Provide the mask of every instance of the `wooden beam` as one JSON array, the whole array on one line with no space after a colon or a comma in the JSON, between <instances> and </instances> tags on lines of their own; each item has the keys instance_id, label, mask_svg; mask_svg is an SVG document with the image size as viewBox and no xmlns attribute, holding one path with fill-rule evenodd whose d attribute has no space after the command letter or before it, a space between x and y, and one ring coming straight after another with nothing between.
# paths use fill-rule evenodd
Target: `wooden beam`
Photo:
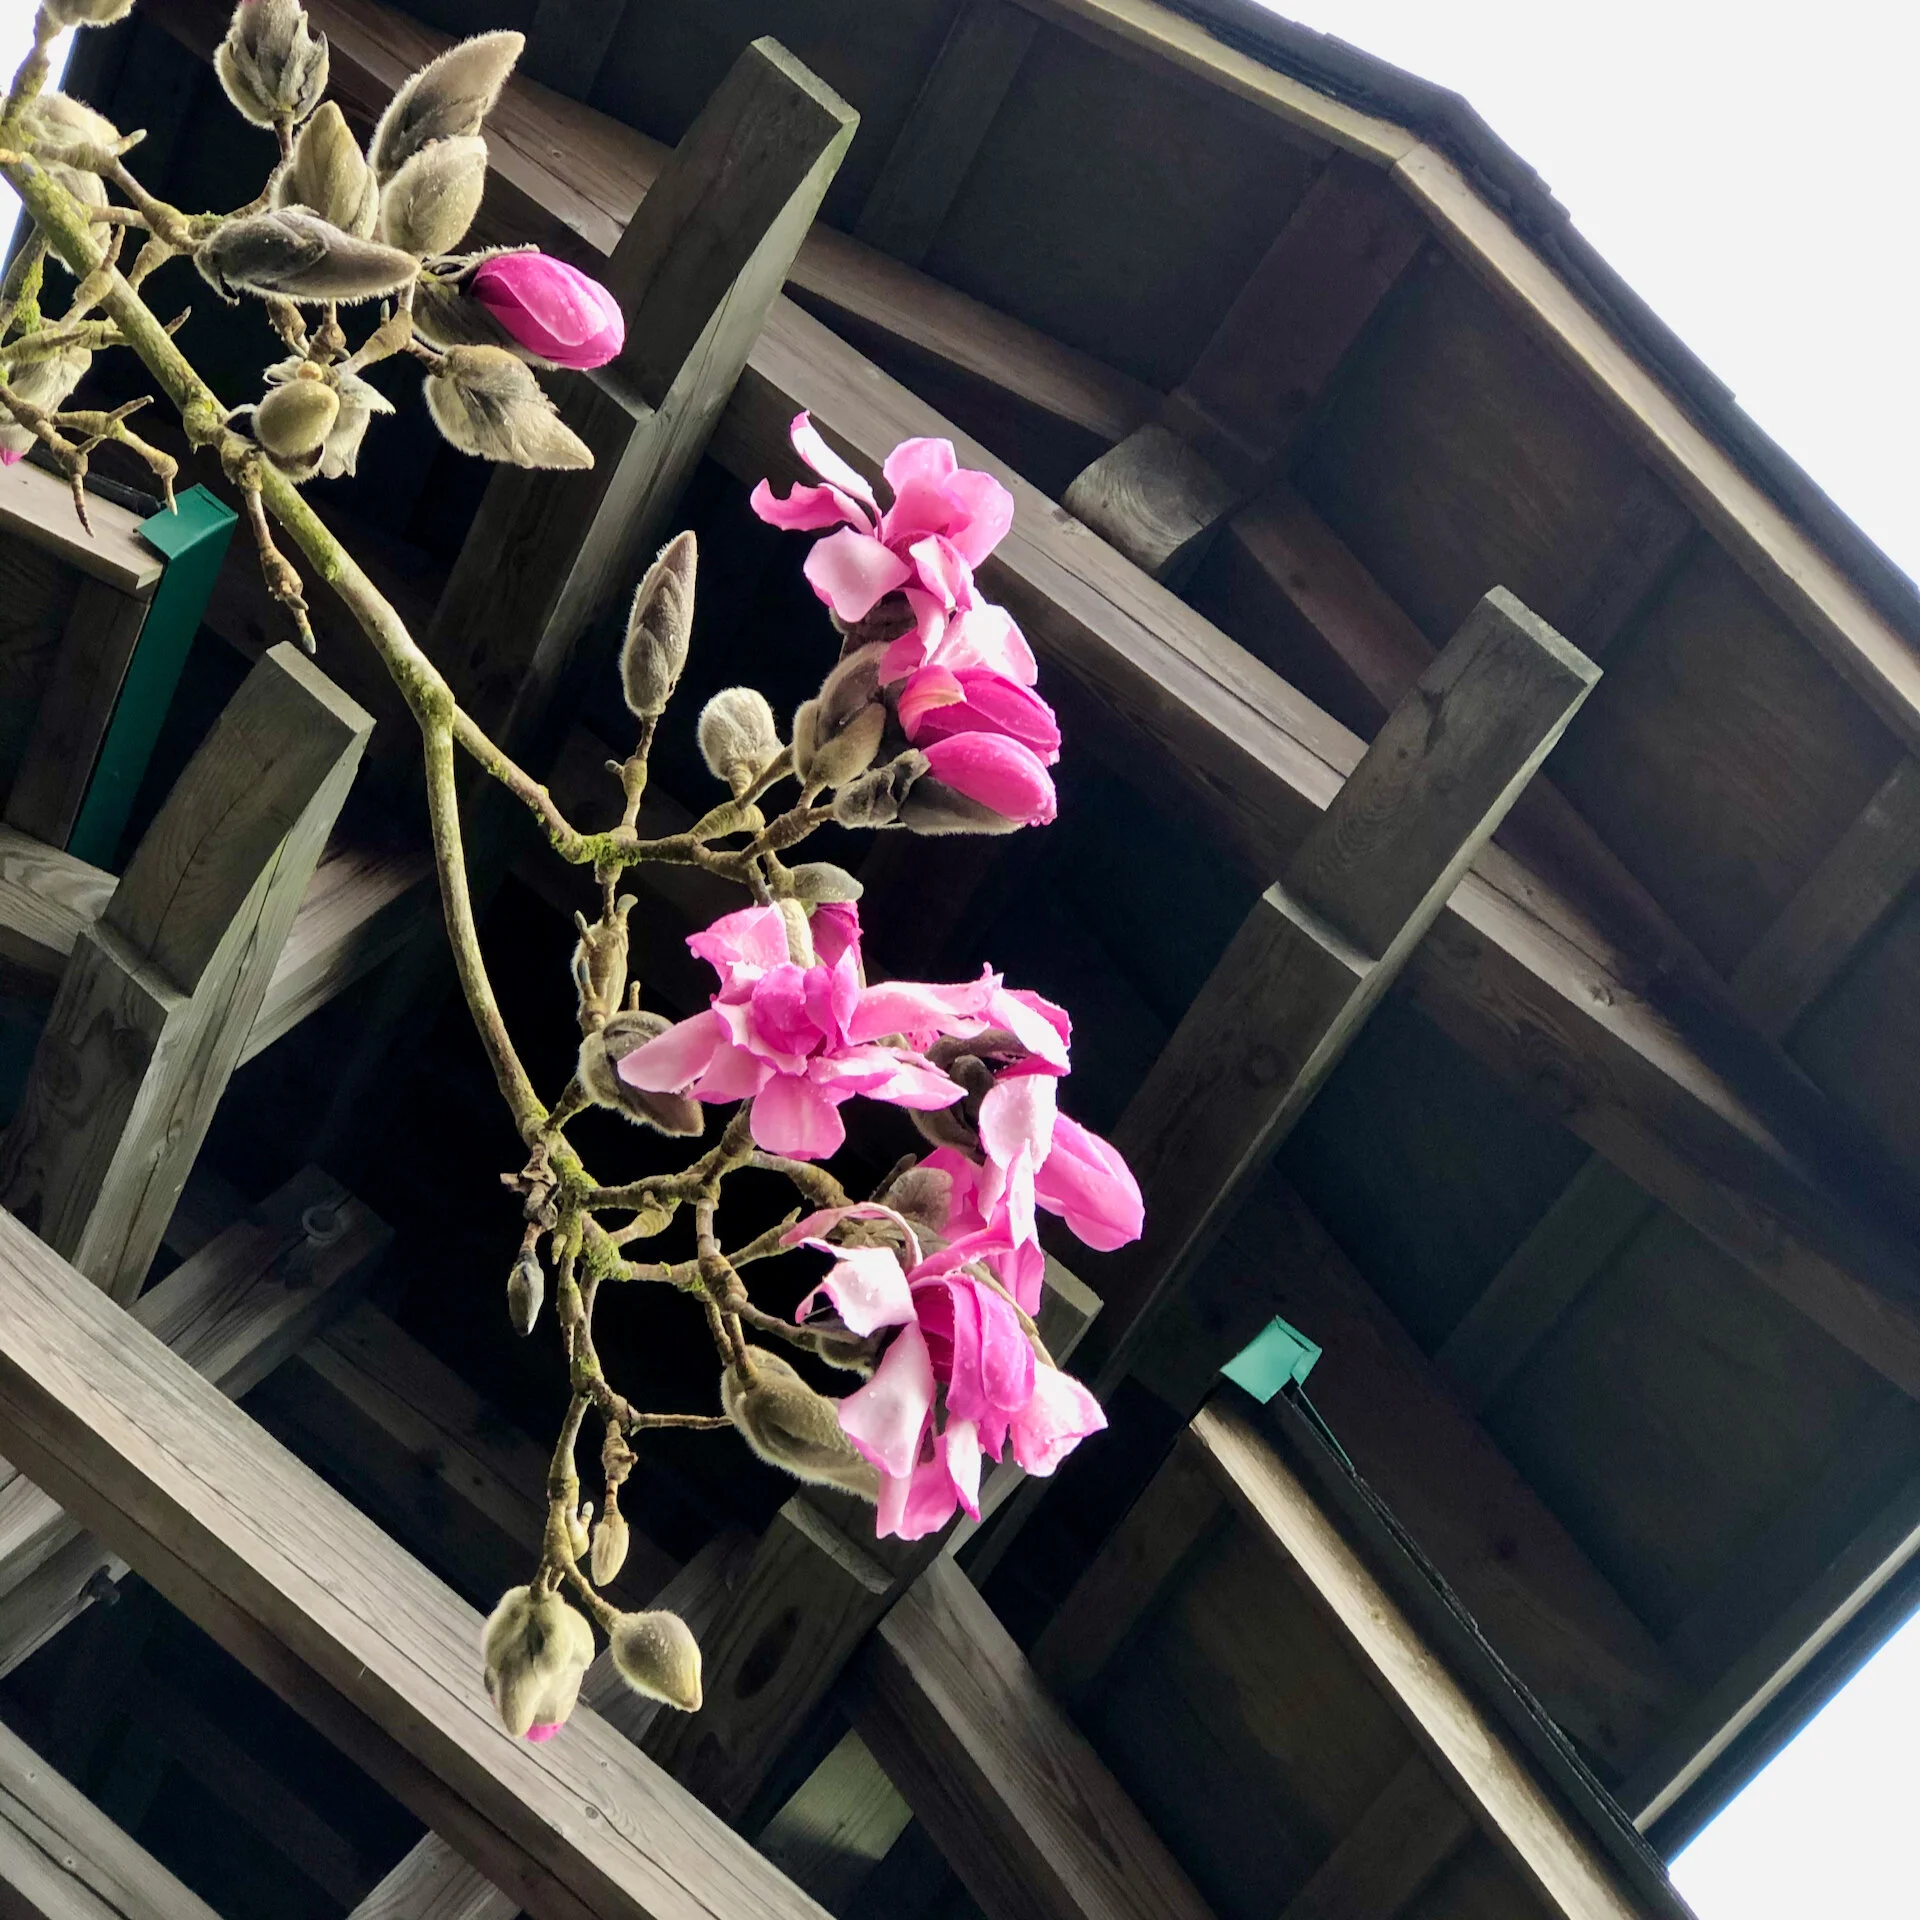
<instances>
[{"instance_id":1,"label":"wooden beam","mask_svg":"<svg viewBox=\"0 0 1920 1920\"><path fill-rule=\"evenodd\" d=\"M851 1900L892 1848L912 1819L912 1812L859 1733L849 1730L755 1839L760 1851L799 1885L835 1912L844 1914Z\"/></svg>"},{"instance_id":2,"label":"wooden beam","mask_svg":"<svg viewBox=\"0 0 1920 1920\"><path fill-rule=\"evenodd\" d=\"M81 527L74 512L72 490L56 476L22 461L0 470L0 536L38 548L125 596L149 599L165 568L160 554L139 535L142 515L113 501L90 495L91 532Z\"/></svg>"},{"instance_id":3,"label":"wooden beam","mask_svg":"<svg viewBox=\"0 0 1920 1920\"><path fill-rule=\"evenodd\" d=\"M485 1696L475 1652L481 1619L11 1217L0 1217L0 1446L197 1623L542 1920L690 1920L700 1912L815 1917L821 1912L680 1789L648 1767L590 1710L577 1711L564 1738L540 1749L506 1735Z\"/></svg>"},{"instance_id":4,"label":"wooden beam","mask_svg":"<svg viewBox=\"0 0 1920 1920\"><path fill-rule=\"evenodd\" d=\"M933 242L1015 78L1038 29L1036 18L1008 0L965 0L860 212L853 231L859 242L918 267Z\"/></svg>"},{"instance_id":5,"label":"wooden beam","mask_svg":"<svg viewBox=\"0 0 1920 1920\"><path fill-rule=\"evenodd\" d=\"M1074 481L1063 498L1064 507L1158 580L1183 576L1222 521L1280 466L1321 393L1394 283L1416 254L1425 231L1374 168L1336 152L1315 180L1182 383L1160 409L1159 420L1101 456Z\"/></svg>"},{"instance_id":6,"label":"wooden beam","mask_svg":"<svg viewBox=\"0 0 1920 1920\"><path fill-rule=\"evenodd\" d=\"M1324 1612L1462 1803L1514 1864L1550 1913L1580 1920L1625 1920L1645 1913L1585 1834L1569 1819L1500 1730L1471 1699L1268 1442L1235 1407L1215 1402L1198 1415L1184 1440L1284 1568Z\"/></svg>"},{"instance_id":7,"label":"wooden beam","mask_svg":"<svg viewBox=\"0 0 1920 1920\"><path fill-rule=\"evenodd\" d=\"M1205 1920L1209 1910L1162 1842L1050 1695L978 1592L948 1559L930 1565L886 1617L853 1670L849 1711L855 1727L990 1920Z\"/></svg>"},{"instance_id":8,"label":"wooden beam","mask_svg":"<svg viewBox=\"0 0 1920 1920\"><path fill-rule=\"evenodd\" d=\"M1474 1830L1474 1822L1424 1758L1415 1757L1403 1767L1284 1910L1279 1920L1396 1920Z\"/></svg>"},{"instance_id":9,"label":"wooden beam","mask_svg":"<svg viewBox=\"0 0 1920 1920\"><path fill-rule=\"evenodd\" d=\"M317 1169L307 1168L142 1296L132 1307L132 1318L230 1399L244 1395L348 1307L372 1278L391 1241L391 1231L358 1200ZM0 1461L0 1674L10 1671L87 1604L85 1594L98 1573L112 1577L113 1556L47 1493L12 1466Z\"/></svg>"},{"instance_id":10,"label":"wooden beam","mask_svg":"<svg viewBox=\"0 0 1920 1920\"><path fill-rule=\"evenodd\" d=\"M1598 677L1596 668L1507 594L1490 594L1394 713L1276 884L1258 902L1126 1110L1115 1137L1141 1181L1148 1203L1146 1234L1105 1267L1107 1311L1091 1337L1104 1385L1117 1383L1148 1315L1191 1271L1253 1177L1306 1106L1443 907L1447 897Z\"/></svg>"},{"instance_id":11,"label":"wooden beam","mask_svg":"<svg viewBox=\"0 0 1920 1920\"><path fill-rule=\"evenodd\" d=\"M262 1007L276 963L359 762L372 721L295 650L281 645L255 666L169 795L94 926L80 932L36 1053L22 1104L0 1149L0 1200L121 1301L137 1293L222 1092Z\"/></svg>"},{"instance_id":12,"label":"wooden beam","mask_svg":"<svg viewBox=\"0 0 1920 1920\"><path fill-rule=\"evenodd\" d=\"M12 1920L219 1920L214 1912L12 1731L0 1725L0 1909Z\"/></svg>"}]
</instances>

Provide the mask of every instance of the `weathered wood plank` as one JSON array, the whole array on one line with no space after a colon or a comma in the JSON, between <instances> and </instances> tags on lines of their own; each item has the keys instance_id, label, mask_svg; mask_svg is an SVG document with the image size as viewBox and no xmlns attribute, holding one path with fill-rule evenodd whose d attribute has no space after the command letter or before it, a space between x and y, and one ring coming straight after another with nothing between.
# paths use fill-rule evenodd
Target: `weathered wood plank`
<instances>
[{"instance_id":1,"label":"weathered wood plank","mask_svg":"<svg viewBox=\"0 0 1920 1920\"><path fill-rule=\"evenodd\" d=\"M755 1845L799 1885L841 1914L911 1821L912 1812L859 1734L850 1730L760 1833Z\"/></svg>"},{"instance_id":2,"label":"weathered wood plank","mask_svg":"<svg viewBox=\"0 0 1920 1920\"><path fill-rule=\"evenodd\" d=\"M1472 1820L1422 1757L1403 1767L1300 1892L1287 1905L1279 1920L1395 1920L1448 1861L1474 1828Z\"/></svg>"},{"instance_id":3,"label":"weathered wood plank","mask_svg":"<svg viewBox=\"0 0 1920 1920\"><path fill-rule=\"evenodd\" d=\"M29 463L19 462L0 470L0 533L52 554L66 564L122 594L138 598L150 597L165 567L160 554L139 537L140 514L96 495L88 500L92 535L77 522L70 489L62 480Z\"/></svg>"},{"instance_id":4,"label":"weathered wood plank","mask_svg":"<svg viewBox=\"0 0 1920 1920\"><path fill-rule=\"evenodd\" d=\"M1245 489L1220 472L1207 457L1162 423L1150 421L1079 473L1061 499L1065 510L1154 579L1177 587L1197 564L1213 534L1245 497Z\"/></svg>"},{"instance_id":5,"label":"weathered wood plank","mask_svg":"<svg viewBox=\"0 0 1920 1920\"><path fill-rule=\"evenodd\" d=\"M1107 1310L1091 1337L1103 1382L1117 1381L1149 1312L1192 1268L1245 1185L1302 1112L1598 676L1591 664L1509 597L1495 591L1400 704L1275 886L1256 905L1130 1104L1115 1135L1149 1198L1147 1233L1104 1268Z\"/></svg>"},{"instance_id":6,"label":"weathered wood plank","mask_svg":"<svg viewBox=\"0 0 1920 1920\"><path fill-rule=\"evenodd\" d=\"M817 1916L821 1912L671 1782L637 1761L591 1711L576 1712L565 1738L540 1749L507 1736L485 1697L474 1651L480 1618L13 1219L0 1219L0 1445L176 1604L414 1810L456 1842L541 1920L687 1920L719 1912Z\"/></svg>"},{"instance_id":7,"label":"weathered wood plank","mask_svg":"<svg viewBox=\"0 0 1920 1920\"><path fill-rule=\"evenodd\" d=\"M224 1087L240 1056L373 723L291 647L281 646L256 665L161 808L95 925L80 932L36 1053L25 1096L0 1152L0 1194L7 1206L120 1300L137 1292Z\"/></svg>"},{"instance_id":8,"label":"weathered wood plank","mask_svg":"<svg viewBox=\"0 0 1920 1920\"><path fill-rule=\"evenodd\" d=\"M968 0L960 11L855 223L855 238L914 267L925 257L1017 73L1039 26L1033 15L1005 0Z\"/></svg>"},{"instance_id":9,"label":"weathered wood plank","mask_svg":"<svg viewBox=\"0 0 1920 1920\"><path fill-rule=\"evenodd\" d=\"M1198 1415L1186 1439L1246 1520L1270 1542L1277 1559L1326 1613L1456 1793L1553 1913L1580 1920L1627 1920L1643 1910L1493 1725L1424 1643L1406 1617L1267 1442L1238 1411L1215 1403Z\"/></svg>"},{"instance_id":10,"label":"weathered wood plank","mask_svg":"<svg viewBox=\"0 0 1920 1920\"><path fill-rule=\"evenodd\" d=\"M888 1614L854 1668L850 1712L856 1728L991 1920L1203 1920L1209 1911L1165 1846L1052 1698L983 1599L950 1560L930 1566Z\"/></svg>"},{"instance_id":11,"label":"weathered wood plank","mask_svg":"<svg viewBox=\"0 0 1920 1920\"><path fill-rule=\"evenodd\" d=\"M216 1914L13 1732L0 1725L0 1906L12 1920L217 1920Z\"/></svg>"}]
</instances>

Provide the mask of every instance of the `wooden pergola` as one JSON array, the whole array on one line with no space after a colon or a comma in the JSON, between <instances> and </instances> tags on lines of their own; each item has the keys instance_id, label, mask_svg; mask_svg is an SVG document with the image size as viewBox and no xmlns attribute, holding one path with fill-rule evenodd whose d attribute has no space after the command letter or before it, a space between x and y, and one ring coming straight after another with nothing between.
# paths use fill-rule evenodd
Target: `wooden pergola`
<instances>
[{"instance_id":1,"label":"wooden pergola","mask_svg":"<svg viewBox=\"0 0 1920 1920\"><path fill-rule=\"evenodd\" d=\"M1920 1187L1917 1182L1920 601L1583 247L1541 185L1452 99L1236 0L895 0L890 6L542 0L534 12L310 0L342 107L360 128L452 31L524 27L528 54L491 121L486 241L532 241L605 279L626 308L629 346L603 382L559 389L592 471L474 477L401 419L383 479L313 494L480 718L586 815L604 812L608 619L674 526L698 528L704 585L688 696L744 678L799 699L823 662L796 553L745 514L746 487L801 477L786 431L798 410L867 472L908 435L939 434L1013 490L1015 525L982 574L1033 642L1069 738L1060 825L1000 841L872 842L860 871L886 967L938 977L983 955L1075 1006L1084 1116L1123 1145L1147 1192L1145 1239L1050 1274L1042 1330L1108 1401L1113 1426L1049 1482L992 1477L981 1522L902 1550L853 1505L673 1453L639 1472L625 1602L676 1606L703 1641L706 1705L675 1716L596 1668L564 1737L536 1750L500 1730L479 1681L477 1607L526 1572L542 1526L544 1406L497 1308L514 1226L485 1196L502 1152L453 1016L435 1015L445 945L415 820L413 732L343 609L316 585L317 668L289 648L249 552L230 552L204 615L210 730L113 873L66 846L154 580L131 511L101 500L83 548L58 482L14 468L0 510L39 710L0 832L0 962L38 1037L0 1159L0 1780L0 1913L199 1917L218 1851L177 1809L217 1805L237 1832L222 1908L407 1920L966 1915L996 1920L1502 1920L1685 1915L1660 1864L1912 1602L1920 1523ZM142 0L130 23L87 39L71 87L148 140L148 183L182 204L220 204L254 158L204 74L227 17L215 0ZM471 859L509 995L563 962L571 880L483 807ZM706 992L679 941L732 900L678 871L635 914L648 1004L685 1012ZM178 1614L313 1726L344 1763L160 1659ZM1259 1402L1220 1372L1277 1315L1324 1350L1306 1387ZM664 743L647 816L669 831L704 804ZM205 362L241 380L255 343L214 335ZM676 1350L634 1330L631 1360L670 1373Z\"/></svg>"}]
</instances>

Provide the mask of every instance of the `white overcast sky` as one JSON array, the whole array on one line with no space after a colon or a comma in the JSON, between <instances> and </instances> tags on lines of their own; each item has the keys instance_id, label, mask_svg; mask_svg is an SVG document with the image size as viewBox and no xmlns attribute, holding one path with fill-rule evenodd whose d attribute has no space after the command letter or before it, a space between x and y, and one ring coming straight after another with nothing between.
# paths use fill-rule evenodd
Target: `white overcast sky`
<instances>
[{"instance_id":1,"label":"white overcast sky","mask_svg":"<svg viewBox=\"0 0 1920 1920\"><path fill-rule=\"evenodd\" d=\"M1920 380L1914 351L1920 260L1915 244L1916 83L1920 81L1920 8L1911 0L1835 0L1791 10L1770 0L1612 0L1606 7L1555 0L1292 0L1277 10L1459 91L1544 177L1582 230L1736 394L1745 407L1909 574L1920 577ZM1676 1877L1704 1920L1913 1920L1920 1915L1920 1863L1913 1837L1920 1798L1920 1625L1901 1632L1807 1732L1676 1864ZM0 60L9 72L26 45L30 6L0 0Z\"/></svg>"}]
</instances>

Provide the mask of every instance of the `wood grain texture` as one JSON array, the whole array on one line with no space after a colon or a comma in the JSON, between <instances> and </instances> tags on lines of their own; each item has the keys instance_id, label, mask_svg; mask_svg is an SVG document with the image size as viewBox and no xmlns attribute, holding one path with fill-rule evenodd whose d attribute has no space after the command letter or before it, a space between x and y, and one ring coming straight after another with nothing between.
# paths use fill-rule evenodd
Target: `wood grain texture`
<instances>
[{"instance_id":1,"label":"wood grain texture","mask_svg":"<svg viewBox=\"0 0 1920 1920\"><path fill-rule=\"evenodd\" d=\"M373 1277L391 1239L390 1231L365 1206L319 1170L309 1167L137 1300L132 1317L228 1397L240 1398L342 1312ZM0 1603L8 1628L0 1637L0 1673L26 1655L12 1632L15 1620L52 1618L111 1556L47 1493L10 1465L0 1461ZM36 1627L35 1646L48 1636ZM87 1549L84 1566L75 1543Z\"/></svg>"},{"instance_id":2,"label":"wood grain texture","mask_svg":"<svg viewBox=\"0 0 1920 1920\"><path fill-rule=\"evenodd\" d=\"M145 621L148 602L89 577L79 587L22 760L6 799L6 824L57 847L65 847L83 801L132 655Z\"/></svg>"},{"instance_id":3,"label":"wood grain texture","mask_svg":"<svg viewBox=\"0 0 1920 1920\"><path fill-rule=\"evenodd\" d=\"M1150 421L1079 473L1061 499L1065 510L1154 579L1177 586L1198 561L1209 538L1244 496L1244 489L1225 476L1203 455L1165 425Z\"/></svg>"},{"instance_id":4,"label":"wood grain texture","mask_svg":"<svg viewBox=\"0 0 1920 1920\"><path fill-rule=\"evenodd\" d=\"M99 496L89 496L88 510L93 529L91 536L77 521L70 488L59 478L23 461L0 470L0 536L41 550L126 596L149 598L165 567L161 556L138 536L141 515Z\"/></svg>"},{"instance_id":5,"label":"wood grain texture","mask_svg":"<svg viewBox=\"0 0 1920 1920\"><path fill-rule=\"evenodd\" d=\"M160 810L95 924L80 933L38 1047L24 1098L0 1152L0 1193L8 1206L121 1300L137 1292L228 1078L240 1057L324 844L353 778L372 721L290 647L280 647L255 666Z\"/></svg>"},{"instance_id":6,"label":"wood grain texture","mask_svg":"<svg viewBox=\"0 0 1920 1920\"><path fill-rule=\"evenodd\" d=\"M856 1666L850 1713L859 1732L991 1920L1205 1920L1209 1910L1164 1845L1050 1695L985 1602L952 1562L940 1560L927 1570L889 1613Z\"/></svg>"},{"instance_id":7,"label":"wood grain texture","mask_svg":"<svg viewBox=\"0 0 1920 1920\"><path fill-rule=\"evenodd\" d=\"M722 1911L814 1917L821 1912L672 1783L639 1762L591 1711L576 1712L565 1740L540 1750L503 1732L483 1691L475 1652L480 1618L13 1219L0 1219L0 1445L165 1594L415 1811L456 1842L541 1920L688 1920Z\"/></svg>"},{"instance_id":8,"label":"wood grain texture","mask_svg":"<svg viewBox=\"0 0 1920 1920\"><path fill-rule=\"evenodd\" d=\"M1007 0L965 0L853 228L858 241L914 267L925 257L1039 27L1033 15Z\"/></svg>"},{"instance_id":9,"label":"wood grain texture","mask_svg":"<svg viewBox=\"0 0 1920 1920\"><path fill-rule=\"evenodd\" d=\"M1424 1759L1416 1758L1403 1767L1281 1915L1279 1920L1396 1920L1475 1829L1469 1816Z\"/></svg>"},{"instance_id":10,"label":"wood grain texture","mask_svg":"<svg viewBox=\"0 0 1920 1920\"><path fill-rule=\"evenodd\" d=\"M1229 1499L1270 1543L1277 1559L1305 1588L1357 1654L1452 1789L1555 1914L1570 1920L1626 1920L1641 1913L1592 1846L1542 1788L1502 1734L1472 1702L1281 1459L1238 1410L1214 1404L1196 1417L1187 1439Z\"/></svg>"},{"instance_id":11,"label":"wood grain texture","mask_svg":"<svg viewBox=\"0 0 1920 1920\"><path fill-rule=\"evenodd\" d=\"M216 1914L12 1731L0 1725L0 1908L13 1920L217 1920Z\"/></svg>"},{"instance_id":12,"label":"wood grain texture","mask_svg":"<svg viewBox=\"0 0 1920 1920\"><path fill-rule=\"evenodd\" d=\"M756 1845L776 1865L821 1902L841 1914L905 1830L913 1814L860 1736L849 1730L757 1837Z\"/></svg>"}]
</instances>

